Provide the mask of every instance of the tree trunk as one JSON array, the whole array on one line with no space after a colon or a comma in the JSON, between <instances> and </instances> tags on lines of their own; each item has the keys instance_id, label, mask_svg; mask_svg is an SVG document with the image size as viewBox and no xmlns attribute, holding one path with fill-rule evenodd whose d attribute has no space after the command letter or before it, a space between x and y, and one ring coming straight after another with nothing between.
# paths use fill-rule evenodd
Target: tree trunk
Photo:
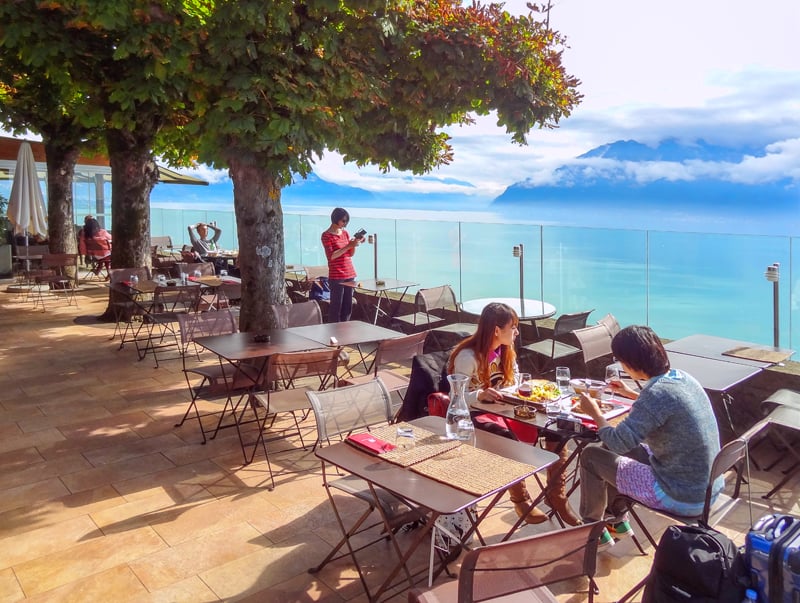
<instances>
[{"instance_id":1,"label":"tree trunk","mask_svg":"<svg viewBox=\"0 0 800 603\"><path fill-rule=\"evenodd\" d=\"M106 139L112 173L112 230L113 240L111 261L113 268L151 267L150 242L150 194L157 181L157 168L151 150L155 136L141 123L135 132L119 130L107 130ZM100 320L113 320L113 311L110 305L115 293L111 290L109 296L109 304Z\"/></svg>"},{"instance_id":2,"label":"tree trunk","mask_svg":"<svg viewBox=\"0 0 800 603\"><path fill-rule=\"evenodd\" d=\"M152 155L153 135L141 132L144 127L134 132L119 130L109 130L106 137L112 174L112 231L113 235L112 258L112 266L116 268L149 267L151 263L150 244L150 194L157 181L157 167Z\"/></svg>"},{"instance_id":3,"label":"tree trunk","mask_svg":"<svg viewBox=\"0 0 800 603\"><path fill-rule=\"evenodd\" d=\"M73 180L75 168L80 152L80 146L61 146L57 140L45 139L43 143L45 148L47 168L48 206L48 235L50 251L54 253L77 253L77 242L73 211Z\"/></svg>"},{"instance_id":4,"label":"tree trunk","mask_svg":"<svg viewBox=\"0 0 800 603\"><path fill-rule=\"evenodd\" d=\"M281 187L279 178L267 170L256 166L250 157L238 157L231 160L229 172L233 183L234 200L239 244L239 261L242 283L242 294L240 324L240 331L258 331L276 326L270 306L275 303L286 303L284 252L284 237L282 208L280 203Z\"/></svg>"}]
</instances>

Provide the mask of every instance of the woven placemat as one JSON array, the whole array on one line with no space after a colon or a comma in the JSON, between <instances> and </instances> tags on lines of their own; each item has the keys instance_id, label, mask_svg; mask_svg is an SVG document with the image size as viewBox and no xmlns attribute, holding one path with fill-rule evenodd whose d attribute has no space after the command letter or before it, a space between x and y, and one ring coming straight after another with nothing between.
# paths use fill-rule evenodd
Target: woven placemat
<instances>
[{"instance_id":1,"label":"woven placemat","mask_svg":"<svg viewBox=\"0 0 800 603\"><path fill-rule=\"evenodd\" d=\"M474 495L482 496L530 474L536 470L534 466L515 461L469 445L463 445L454 450L420 462L412 466L411 470Z\"/></svg>"},{"instance_id":2,"label":"woven placemat","mask_svg":"<svg viewBox=\"0 0 800 603\"><path fill-rule=\"evenodd\" d=\"M761 348L745 347L737 347L722 353L723 355L745 359L773 363L777 364L787 359L792 355L793 351L773 350Z\"/></svg>"},{"instance_id":3,"label":"woven placemat","mask_svg":"<svg viewBox=\"0 0 800 603\"><path fill-rule=\"evenodd\" d=\"M397 428L409 428L414 430L415 447L408 449L402 449L398 448L381 454L381 458L403 467L407 467L438 455L458 447L461 442L444 439L442 435L405 423L399 423L373 429L370 432L377 437L391 443L395 443Z\"/></svg>"}]
</instances>

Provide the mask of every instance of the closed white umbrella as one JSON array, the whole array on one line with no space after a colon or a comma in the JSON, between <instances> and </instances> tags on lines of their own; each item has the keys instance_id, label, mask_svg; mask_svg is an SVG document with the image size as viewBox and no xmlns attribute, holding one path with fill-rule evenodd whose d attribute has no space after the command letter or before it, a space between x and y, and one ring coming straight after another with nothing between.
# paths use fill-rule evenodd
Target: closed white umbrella
<instances>
[{"instance_id":1,"label":"closed white umbrella","mask_svg":"<svg viewBox=\"0 0 800 603\"><path fill-rule=\"evenodd\" d=\"M47 217L45 204L39 180L37 175L35 161L31 147L28 142L22 142L18 151L17 160L8 206L7 216L14 226L14 234L24 234L26 248L28 244L28 235L47 237Z\"/></svg>"}]
</instances>

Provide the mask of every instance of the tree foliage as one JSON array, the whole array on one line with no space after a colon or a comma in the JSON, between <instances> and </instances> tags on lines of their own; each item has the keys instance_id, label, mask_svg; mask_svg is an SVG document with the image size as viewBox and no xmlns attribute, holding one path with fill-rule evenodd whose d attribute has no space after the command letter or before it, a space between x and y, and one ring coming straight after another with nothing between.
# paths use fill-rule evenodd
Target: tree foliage
<instances>
[{"instance_id":1,"label":"tree foliage","mask_svg":"<svg viewBox=\"0 0 800 603\"><path fill-rule=\"evenodd\" d=\"M229 169L232 177L245 284L242 323L247 328L267 327L267 305L281 300L283 275L283 239L280 191L295 174L308 175L315 158L327 150L341 151L346 160L421 173L454 160L445 126L470 123L475 116L493 113L517 143L525 143L525 136L533 127L553 127L580 101L576 79L566 74L561 62L562 37L545 27L533 14L515 18L496 5L465 5L453 0L319 0L295 1L219 0L208 20L208 35L198 61L190 95L195 113L186 128L197 141L200 160Z\"/></svg>"},{"instance_id":2,"label":"tree foliage","mask_svg":"<svg viewBox=\"0 0 800 603\"><path fill-rule=\"evenodd\" d=\"M580 100L577 80L566 73L561 63L562 37L541 24L534 13L516 18L497 5L462 4L454 0L138 0L14 0L0 8L0 60L12 55L39 79L59 71L70 80L55 93L63 104L65 94L76 94L80 125L102 124L112 167L114 266L132 266L147 263L148 195L155 181L154 149L174 163L196 158L229 171L233 182L243 284L242 326L245 330L269 326L268 304L283 300L283 223L279 192L297 175L308 175L316 158L328 149L338 151L349 161L422 173L454 160L445 126L470 123L476 115L495 114L514 142L522 144L531 128L554 127ZM30 125L42 132L43 122Z\"/></svg>"}]
</instances>

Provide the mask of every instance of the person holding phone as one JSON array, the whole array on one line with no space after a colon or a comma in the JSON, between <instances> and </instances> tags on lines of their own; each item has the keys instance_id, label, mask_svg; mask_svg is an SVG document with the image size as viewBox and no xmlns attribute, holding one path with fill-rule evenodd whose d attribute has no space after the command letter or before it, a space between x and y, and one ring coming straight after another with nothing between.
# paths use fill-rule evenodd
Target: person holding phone
<instances>
[{"instance_id":1,"label":"person holding phone","mask_svg":"<svg viewBox=\"0 0 800 603\"><path fill-rule=\"evenodd\" d=\"M354 283L357 276L351 259L356 249L364 239L364 235L360 230L361 237L357 236L351 239L345 228L349 222L350 216L346 209L336 207L331 214L331 226L321 234L322 247L325 251L329 269L330 303L328 315L328 322L338 322L347 321L351 318Z\"/></svg>"}]
</instances>

